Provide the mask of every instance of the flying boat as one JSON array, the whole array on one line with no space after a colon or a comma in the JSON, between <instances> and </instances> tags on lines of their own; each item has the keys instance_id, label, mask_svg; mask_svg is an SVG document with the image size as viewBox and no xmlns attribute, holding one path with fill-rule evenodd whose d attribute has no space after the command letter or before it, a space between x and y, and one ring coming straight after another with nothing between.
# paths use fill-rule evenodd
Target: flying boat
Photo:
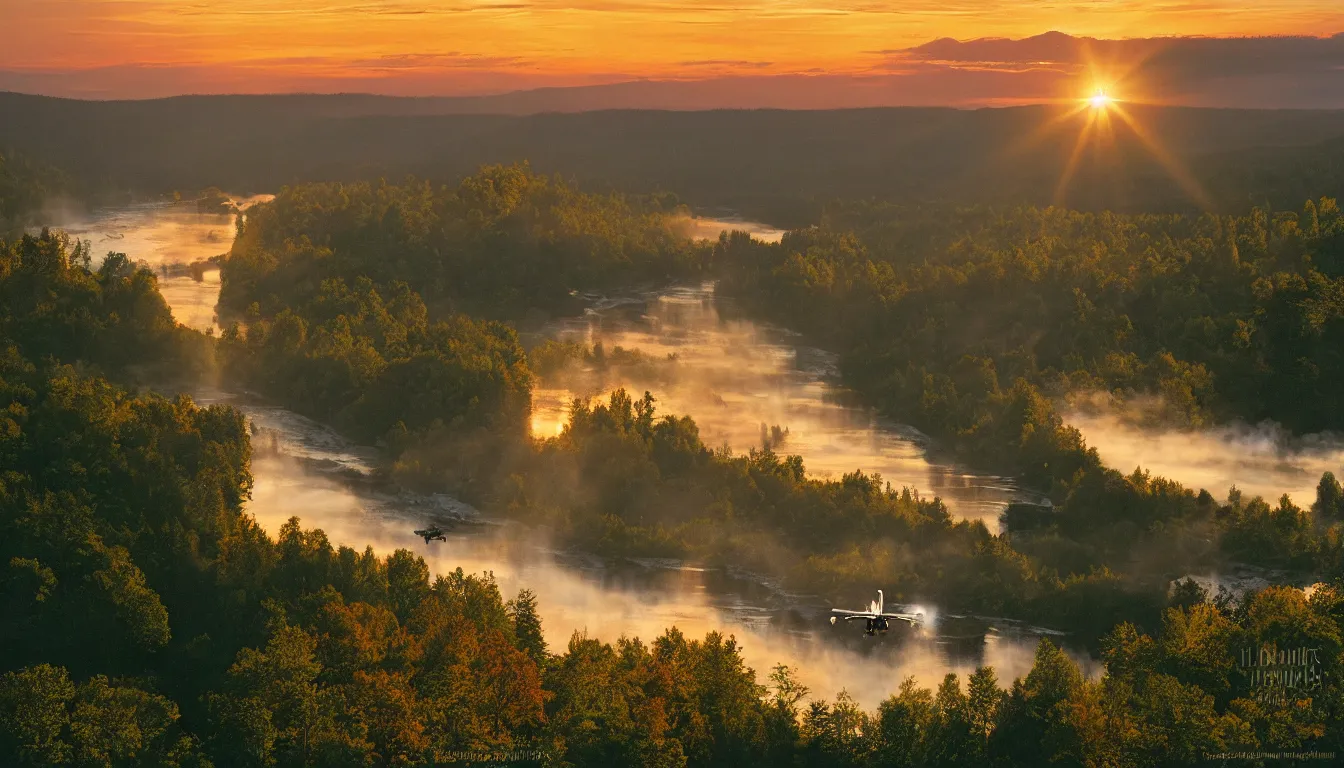
<instances>
[{"instance_id":1,"label":"flying boat","mask_svg":"<svg viewBox=\"0 0 1344 768\"><path fill-rule=\"evenodd\" d=\"M842 617L846 622L858 620L865 620L865 634L871 636L878 632L886 632L889 628L889 622L893 620L904 621L916 626L923 622L923 613L884 613L884 598L882 590L877 590L878 599L870 603L869 610L865 611L853 611L833 608L830 622L833 626Z\"/></svg>"}]
</instances>

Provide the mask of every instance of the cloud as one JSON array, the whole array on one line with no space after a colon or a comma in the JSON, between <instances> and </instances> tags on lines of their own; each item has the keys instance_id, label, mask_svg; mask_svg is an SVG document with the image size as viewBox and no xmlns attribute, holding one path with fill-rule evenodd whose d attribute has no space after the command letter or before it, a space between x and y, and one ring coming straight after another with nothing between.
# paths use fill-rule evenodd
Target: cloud
<instances>
[{"instance_id":1,"label":"cloud","mask_svg":"<svg viewBox=\"0 0 1344 768\"><path fill-rule=\"evenodd\" d=\"M1022 39L989 38L961 41L945 38L905 49L875 49L863 54L865 64L847 72L771 59L685 58L658 73L614 69L599 71L558 68L543 55L489 55L456 51L349 56L300 55L208 64L123 65L85 69L0 68L0 89L86 98L148 98L190 93L362 92L389 95L484 95L543 88L602 86L603 90L547 96L548 109L657 108L688 109L773 107L808 109L907 105L973 107L1077 100L1101 85L1121 100L1209 107L1278 108L1344 108L1344 34L1327 37L1208 38L1179 37L1107 40L1050 33Z\"/></svg>"},{"instance_id":2,"label":"cloud","mask_svg":"<svg viewBox=\"0 0 1344 768\"><path fill-rule=\"evenodd\" d=\"M1116 88L1121 96L1132 100L1212 106L1344 107L1344 32L1330 37L1288 36L1228 38L1200 37L1170 37L1105 40L1051 32L1023 39L987 38L965 41L943 38L912 48L875 52L882 59L879 68L913 71L956 70L1022 72L1040 70L1057 72L1078 84Z\"/></svg>"},{"instance_id":3,"label":"cloud","mask_svg":"<svg viewBox=\"0 0 1344 768\"><path fill-rule=\"evenodd\" d=\"M699 60L678 62L680 66L689 67L723 68L738 69L762 69L772 67L774 62L762 61L728 60Z\"/></svg>"}]
</instances>

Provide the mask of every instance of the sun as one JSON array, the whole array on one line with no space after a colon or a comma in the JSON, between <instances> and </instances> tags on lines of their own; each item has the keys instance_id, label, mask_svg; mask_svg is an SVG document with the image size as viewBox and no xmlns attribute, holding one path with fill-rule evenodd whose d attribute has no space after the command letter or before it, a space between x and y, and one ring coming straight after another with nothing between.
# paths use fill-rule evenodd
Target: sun
<instances>
[{"instance_id":1,"label":"sun","mask_svg":"<svg viewBox=\"0 0 1344 768\"><path fill-rule=\"evenodd\" d=\"M1114 103L1114 99L1103 90L1099 90L1087 100L1092 109L1099 110L1107 109Z\"/></svg>"}]
</instances>

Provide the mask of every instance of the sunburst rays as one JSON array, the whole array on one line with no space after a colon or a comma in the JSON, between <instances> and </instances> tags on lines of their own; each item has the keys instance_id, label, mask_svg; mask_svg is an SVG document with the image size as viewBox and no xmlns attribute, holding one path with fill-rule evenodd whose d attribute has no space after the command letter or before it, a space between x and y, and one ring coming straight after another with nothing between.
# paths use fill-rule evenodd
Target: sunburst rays
<instances>
[{"instance_id":1,"label":"sunburst rays","mask_svg":"<svg viewBox=\"0 0 1344 768\"><path fill-rule=\"evenodd\" d=\"M1127 61L1102 61L1093 56L1090 47L1082 50L1083 67L1079 77L1090 85L1088 96L1075 100L1014 143L1005 151L1004 161L1010 156L1024 154L1034 147L1050 141L1069 142L1072 129L1077 131L1076 137L1072 137L1072 147L1056 185L1053 199L1058 204L1062 204L1070 185L1089 151L1099 158L1118 158L1117 129L1121 127L1133 135L1145 151L1194 203L1206 210L1212 208L1210 198L1192 174L1136 115L1129 105L1142 101L1157 102L1150 94L1145 97L1141 71L1144 64L1162 51L1162 45L1154 45L1141 56ZM1140 94L1133 102L1116 94ZM1122 164L1116 164L1116 172L1123 172Z\"/></svg>"},{"instance_id":2,"label":"sunburst rays","mask_svg":"<svg viewBox=\"0 0 1344 768\"><path fill-rule=\"evenodd\" d=\"M1112 105L1108 111L1112 111L1121 119L1168 174L1195 203L1206 211L1214 207L1203 188L1185 166L1178 161L1144 126L1121 105L1117 103Z\"/></svg>"}]
</instances>

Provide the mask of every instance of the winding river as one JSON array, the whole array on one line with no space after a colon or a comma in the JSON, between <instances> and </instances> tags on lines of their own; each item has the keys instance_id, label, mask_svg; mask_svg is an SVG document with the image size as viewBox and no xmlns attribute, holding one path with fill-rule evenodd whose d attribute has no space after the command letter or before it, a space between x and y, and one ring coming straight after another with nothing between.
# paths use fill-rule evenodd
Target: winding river
<instances>
[{"instance_id":1,"label":"winding river","mask_svg":"<svg viewBox=\"0 0 1344 768\"><path fill-rule=\"evenodd\" d=\"M538 530L486 517L456 499L380 489L370 478L380 456L301 416L234 391L202 388L192 394L200 403L230 402L247 414L255 434L254 491L247 508L272 534L291 516L325 530L332 542L387 553L399 547L418 552L438 574L459 567L469 572L492 571L506 597L525 587L538 593L547 643L559 651L576 631L611 642L623 635L651 639L673 625L693 637L715 630L736 636L745 658L761 680L776 663L790 664L816 696L829 697L844 688L866 707L874 707L910 676L932 688L949 672L965 673L992 664L1003 682L1028 672L1037 640L1051 631L1000 618L951 615L932 605L914 606L931 620L923 629L897 627L884 637L866 638L855 627L832 627L825 621L829 606L814 597L792 594L753 574L658 561L607 562L552 548ZM788 430L778 450L801 454L813 475L835 475L860 469L947 500L952 513L993 522L999 509L1016 493L1009 482L929 460L922 436L853 405L834 381L834 359L783 331L721 316L710 284L660 291L619 300L596 301L586 316L554 324L549 334L642 350L648 360L661 360L650 386L663 411L693 415L709 443L729 443L739 452L760 444L762 424ZM164 274L161 287L179 322L203 330L213 327L219 277L183 275L185 266L226 251L234 230L232 217L199 214L191 206L159 204L103 211L64 222L70 234L90 241L96 253L118 250ZM575 392L558 386L537 391L535 430L553 435L571 395L601 393L622 384L620 372L585 381ZM427 545L410 531L431 520L449 530L448 541ZM1096 663L1079 655L1084 671L1096 673ZM853 595L857 606L872 595Z\"/></svg>"},{"instance_id":2,"label":"winding river","mask_svg":"<svg viewBox=\"0 0 1344 768\"><path fill-rule=\"evenodd\" d=\"M905 487L926 496L939 496L954 516L983 521L991 531L999 531L998 515L1009 502L1022 496L1009 479L975 472L928 456L929 439L911 427L880 420L871 409L860 406L837 382L835 355L807 346L787 330L723 316L724 301L715 297L713 283L658 290L617 300L596 300L582 317L557 321L545 333L550 337L602 346L608 359L619 360L617 349L639 351L640 364L574 372L562 379L562 387L546 382L534 392L533 433L544 436L557 434L566 422L570 402L576 397L601 397L621 386L635 395L649 390L660 412L692 415L706 444L717 447L725 444L738 453L770 443L777 452L801 455L810 476L834 478L859 470L879 475L897 489Z\"/></svg>"}]
</instances>

